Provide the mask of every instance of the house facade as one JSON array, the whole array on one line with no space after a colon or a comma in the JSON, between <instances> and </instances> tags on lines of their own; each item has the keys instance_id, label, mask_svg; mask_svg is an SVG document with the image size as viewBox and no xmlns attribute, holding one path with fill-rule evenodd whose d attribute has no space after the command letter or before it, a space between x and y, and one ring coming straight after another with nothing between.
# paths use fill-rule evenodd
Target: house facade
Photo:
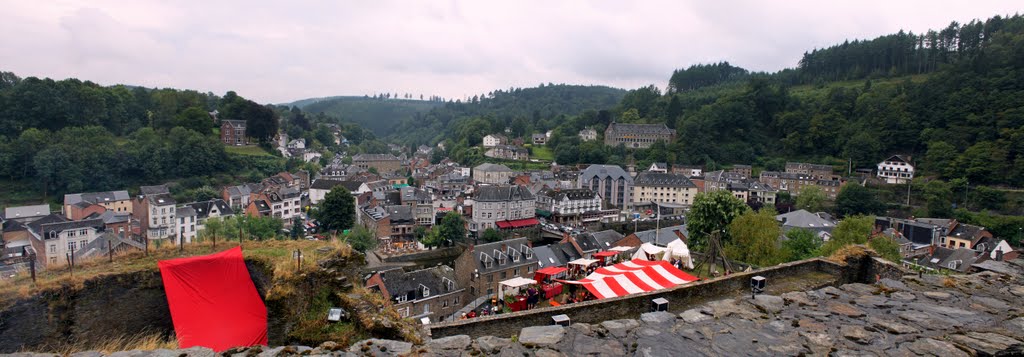
<instances>
[{"instance_id":1,"label":"house facade","mask_svg":"<svg viewBox=\"0 0 1024 357\"><path fill-rule=\"evenodd\" d=\"M660 141L671 142L675 139L675 130L669 128L664 124L632 124L616 123L612 122L605 131L605 136L604 141L606 146L613 146L623 145L627 148L648 148L656 142Z\"/></svg>"},{"instance_id":2,"label":"house facade","mask_svg":"<svg viewBox=\"0 0 1024 357\"><path fill-rule=\"evenodd\" d=\"M594 129L590 128L586 128L579 131L578 135L581 141L590 141L597 140L597 131Z\"/></svg>"},{"instance_id":3,"label":"house facade","mask_svg":"<svg viewBox=\"0 0 1024 357\"><path fill-rule=\"evenodd\" d=\"M368 170L368 169L373 168L380 173L390 173L395 172L403 168L402 161L397 157L391 154L358 154L352 157L353 165L359 168Z\"/></svg>"},{"instance_id":4,"label":"house facade","mask_svg":"<svg viewBox=\"0 0 1024 357\"><path fill-rule=\"evenodd\" d=\"M508 184L510 179L514 176L514 172L506 166L498 164L484 163L473 168L472 176L474 181L485 184Z\"/></svg>"},{"instance_id":5,"label":"house facade","mask_svg":"<svg viewBox=\"0 0 1024 357\"><path fill-rule=\"evenodd\" d=\"M389 298L393 307L404 318L410 318L418 321L426 317L431 322L451 321L455 312L463 306L465 290L456 283L455 270L445 265L407 272L400 268L395 268L373 273L365 283L365 287L379 292Z\"/></svg>"},{"instance_id":6,"label":"house facade","mask_svg":"<svg viewBox=\"0 0 1024 357\"><path fill-rule=\"evenodd\" d=\"M633 204L633 191L634 181L633 177L619 166L611 165L591 165L580 173L577 179L577 188L588 188L600 195L608 205L623 210L631 209Z\"/></svg>"},{"instance_id":7,"label":"house facade","mask_svg":"<svg viewBox=\"0 0 1024 357\"><path fill-rule=\"evenodd\" d=\"M65 217L71 220L79 220L95 212L88 207L94 205L102 208L101 212L107 210L118 212L132 212L132 207L131 198L127 191L122 190L120 191L115 191L84 193L70 194L65 195L63 205Z\"/></svg>"},{"instance_id":8,"label":"house facade","mask_svg":"<svg viewBox=\"0 0 1024 357\"><path fill-rule=\"evenodd\" d=\"M518 225L520 222L535 225L539 223L536 219L536 201L534 195L524 186L479 186L473 197L472 221L470 223L470 231L481 231L491 228L498 229L505 228L507 223L514 222Z\"/></svg>"},{"instance_id":9,"label":"house facade","mask_svg":"<svg viewBox=\"0 0 1024 357\"><path fill-rule=\"evenodd\" d=\"M652 203L691 206L694 198L698 192L697 187L690 179L683 175L648 171L640 173L634 181L633 198L633 205L640 205Z\"/></svg>"},{"instance_id":10,"label":"house facade","mask_svg":"<svg viewBox=\"0 0 1024 357\"><path fill-rule=\"evenodd\" d=\"M914 176L914 167L909 161L909 160L899 155L893 155L877 165L876 174L878 178L883 180L889 184L904 184L911 181Z\"/></svg>"},{"instance_id":11,"label":"house facade","mask_svg":"<svg viewBox=\"0 0 1024 357\"><path fill-rule=\"evenodd\" d=\"M784 172L808 175L818 180L833 180L833 167L829 165L794 162L786 162Z\"/></svg>"},{"instance_id":12,"label":"house facade","mask_svg":"<svg viewBox=\"0 0 1024 357\"><path fill-rule=\"evenodd\" d=\"M66 265L68 261L68 255L72 254L81 249L104 233L105 227L103 220L98 218L75 221L68 221L58 216L56 220L42 220L27 224L33 236L33 243L37 256L37 261L43 264L48 268Z\"/></svg>"},{"instance_id":13,"label":"house facade","mask_svg":"<svg viewBox=\"0 0 1024 357\"><path fill-rule=\"evenodd\" d=\"M532 279L538 265L538 261L527 238L516 238L503 241L472 246L468 247L455 261L456 284L466 289L466 300L470 301L483 296L493 296L498 292L497 287L499 282L516 277L520 277Z\"/></svg>"},{"instance_id":14,"label":"house facade","mask_svg":"<svg viewBox=\"0 0 1024 357\"><path fill-rule=\"evenodd\" d=\"M546 134L542 133L536 133L531 135L531 137L533 145L546 145L546 144L548 137Z\"/></svg>"},{"instance_id":15,"label":"house facade","mask_svg":"<svg viewBox=\"0 0 1024 357\"><path fill-rule=\"evenodd\" d=\"M834 200L844 182L837 180L820 180L809 174L780 172L776 171L764 171L760 173L759 181L767 184L779 191L784 191L788 192L794 196L798 196L804 188L813 186L821 189L830 200Z\"/></svg>"},{"instance_id":16,"label":"house facade","mask_svg":"<svg viewBox=\"0 0 1024 357\"><path fill-rule=\"evenodd\" d=\"M507 143L507 138L501 135L495 134L489 134L482 139L482 143L484 148L490 148Z\"/></svg>"},{"instance_id":17,"label":"house facade","mask_svg":"<svg viewBox=\"0 0 1024 357\"><path fill-rule=\"evenodd\" d=\"M222 143L226 145L233 145L235 146L248 145L248 139L246 135L246 120L229 120L225 119L221 120L220 137Z\"/></svg>"},{"instance_id":18,"label":"house facade","mask_svg":"<svg viewBox=\"0 0 1024 357\"><path fill-rule=\"evenodd\" d=\"M546 211L551 214L551 220L558 222L578 221L584 213L599 211L602 209L602 200L600 195L588 188L562 189L554 189L547 188L540 190L537 196L537 209Z\"/></svg>"},{"instance_id":19,"label":"house facade","mask_svg":"<svg viewBox=\"0 0 1024 357\"><path fill-rule=\"evenodd\" d=\"M484 156L494 158L506 160L510 160L525 161L529 159L528 149L519 146L503 145L498 145L485 152Z\"/></svg>"},{"instance_id":20,"label":"house facade","mask_svg":"<svg viewBox=\"0 0 1024 357\"><path fill-rule=\"evenodd\" d=\"M168 239L177 235L176 212L176 202L169 193L169 189L164 185L156 186L140 186L140 194L133 199L133 208L134 216L139 220L141 228L141 232L146 238L151 240L160 239Z\"/></svg>"}]
</instances>

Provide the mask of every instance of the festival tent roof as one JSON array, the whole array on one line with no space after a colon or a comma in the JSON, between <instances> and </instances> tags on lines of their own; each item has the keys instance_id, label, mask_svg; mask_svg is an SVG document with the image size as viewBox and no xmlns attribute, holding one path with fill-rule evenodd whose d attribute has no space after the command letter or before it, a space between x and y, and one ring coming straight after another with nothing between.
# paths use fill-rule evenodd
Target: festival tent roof
<instances>
[{"instance_id":1,"label":"festival tent roof","mask_svg":"<svg viewBox=\"0 0 1024 357\"><path fill-rule=\"evenodd\" d=\"M550 266L536 271L534 276L534 280L539 281L543 281L545 277L555 277L567 271L567 268L563 267Z\"/></svg>"},{"instance_id":2,"label":"festival tent roof","mask_svg":"<svg viewBox=\"0 0 1024 357\"><path fill-rule=\"evenodd\" d=\"M241 248L237 247L223 252L208 255L160 261L158 263L176 335L180 348L199 346L207 347L219 352L238 346L267 345L267 310L255 287L244 262Z\"/></svg>"},{"instance_id":3,"label":"festival tent roof","mask_svg":"<svg viewBox=\"0 0 1024 357\"><path fill-rule=\"evenodd\" d=\"M598 252L593 254L594 257L610 257L618 255L621 252L615 251L601 251L603 252Z\"/></svg>"},{"instance_id":4,"label":"festival tent roof","mask_svg":"<svg viewBox=\"0 0 1024 357\"><path fill-rule=\"evenodd\" d=\"M690 252L686 244L681 239L677 239L669 243L666 248L668 253L664 255L663 260L669 261L675 258L681 259L686 267L690 269L694 267L690 253Z\"/></svg>"},{"instance_id":5,"label":"festival tent roof","mask_svg":"<svg viewBox=\"0 0 1024 357\"><path fill-rule=\"evenodd\" d=\"M514 220L504 221L500 221L496 222L497 226L502 229L512 229L533 226L538 225L539 221L535 218L528 218L526 219Z\"/></svg>"},{"instance_id":6,"label":"festival tent roof","mask_svg":"<svg viewBox=\"0 0 1024 357\"><path fill-rule=\"evenodd\" d=\"M567 264L574 265L588 266L590 265L598 262L598 260L582 258L568 262L570 263Z\"/></svg>"},{"instance_id":7,"label":"festival tent roof","mask_svg":"<svg viewBox=\"0 0 1024 357\"><path fill-rule=\"evenodd\" d=\"M561 281L566 283L582 285L599 299L621 296L669 288L697 280L698 279L674 267L666 261L650 261L635 259L630 261L621 263L608 267L599 268L585 278L578 281Z\"/></svg>"},{"instance_id":8,"label":"festival tent roof","mask_svg":"<svg viewBox=\"0 0 1024 357\"><path fill-rule=\"evenodd\" d=\"M618 247L613 247L608 250L612 251L621 252L628 251L632 249L631 247L620 246Z\"/></svg>"},{"instance_id":9,"label":"festival tent roof","mask_svg":"<svg viewBox=\"0 0 1024 357\"><path fill-rule=\"evenodd\" d=\"M503 296L510 288L518 292L520 288L534 284L536 284L536 280L519 277L514 278L499 282L499 296Z\"/></svg>"},{"instance_id":10,"label":"festival tent roof","mask_svg":"<svg viewBox=\"0 0 1024 357\"><path fill-rule=\"evenodd\" d=\"M656 257L666 251L666 248L661 247L654 245L650 243L643 243L639 248L632 258L634 259L649 260L655 260L658 258L648 258L651 257Z\"/></svg>"}]
</instances>

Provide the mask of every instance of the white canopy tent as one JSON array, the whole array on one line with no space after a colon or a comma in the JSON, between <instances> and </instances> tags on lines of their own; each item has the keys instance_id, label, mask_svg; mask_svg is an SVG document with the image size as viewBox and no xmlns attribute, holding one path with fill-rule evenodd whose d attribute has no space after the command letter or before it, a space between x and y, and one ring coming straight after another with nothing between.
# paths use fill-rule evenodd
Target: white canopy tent
<instances>
[{"instance_id":1,"label":"white canopy tent","mask_svg":"<svg viewBox=\"0 0 1024 357\"><path fill-rule=\"evenodd\" d=\"M635 259L646 260L650 261L661 260L662 255L664 254L667 249L662 247L659 247L650 243L643 243L637 251L632 258Z\"/></svg>"},{"instance_id":2,"label":"white canopy tent","mask_svg":"<svg viewBox=\"0 0 1024 357\"><path fill-rule=\"evenodd\" d=\"M609 251L613 251L622 252L630 250L634 248L622 246L617 246L619 247L613 247L609 249Z\"/></svg>"},{"instance_id":3,"label":"white canopy tent","mask_svg":"<svg viewBox=\"0 0 1024 357\"><path fill-rule=\"evenodd\" d=\"M506 296L505 292L513 289L515 293L518 293L522 287L531 285L536 284L535 280L526 278L518 277L499 282L499 296Z\"/></svg>"},{"instance_id":4,"label":"white canopy tent","mask_svg":"<svg viewBox=\"0 0 1024 357\"><path fill-rule=\"evenodd\" d=\"M584 267L584 268L589 266L598 262L598 260L592 259L581 258L569 262L568 264L571 265L578 265Z\"/></svg>"},{"instance_id":5,"label":"white canopy tent","mask_svg":"<svg viewBox=\"0 0 1024 357\"><path fill-rule=\"evenodd\" d=\"M690 253L690 252L686 244L680 239L676 239L668 244L666 248L666 253L663 257L663 260L670 261L675 258L682 260L684 266L689 269L693 269L694 267Z\"/></svg>"}]
</instances>

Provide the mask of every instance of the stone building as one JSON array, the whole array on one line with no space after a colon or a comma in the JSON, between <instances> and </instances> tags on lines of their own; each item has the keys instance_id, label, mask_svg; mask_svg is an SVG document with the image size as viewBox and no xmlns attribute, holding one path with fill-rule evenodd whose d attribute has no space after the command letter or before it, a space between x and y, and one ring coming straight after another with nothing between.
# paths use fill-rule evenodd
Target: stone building
<instances>
[{"instance_id":1,"label":"stone building","mask_svg":"<svg viewBox=\"0 0 1024 357\"><path fill-rule=\"evenodd\" d=\"M379 292L390 299L393 307L404 318L410 318L417 321L427 317L430 322L452 321L454 312L461 308L464 301L465 289L456 283L455 270L445 265L440 265L435 267L406 272L401 268L394 268L373 273L365 283L365 287Z\"/></svg>"},{"instance_id":2,"label":"stone building","mask_svg":"<svg viewBox=\"0 0 1024 357\"><path fill-rule=\"evenodd\" d=\"M221 120L220 135L221 141L226 145L240 146L249 144L246 134L246 120L229 120L225 119Z\"/></svg>"},{"instance_id":3,"label":"stone building","mask_svg":"<svg viewBox=\"0 0 1024 357\"><path fill-rule=\"evenodd\" d=\"M391 154L358 154L352 157L353 166L363 169L367 169L374 168L379 173L391 173L402 169L402 161L397 157Z\"/></svg>"},{"instance_id":4,"label":"stone building","mask_svg":"<svg viewBox=\"0 0 1024 357\"><path fill-rule=\"evenodd\" d=\"M833 180L833 167L830 165L815 164L795 162L787 162L785 166L785 172L809 175L819 180Z\"/></svg>"},{"instance_id":5,"label":"stone building","mask_svg":"<svg viewBox=\"0 0 1024 357\"><path fill-rule=\"evenodd\" d=\"M512 170L506 166L499 164L484 163L473 168L472 177L477 183L492 184L508 184L510 179L514 174Z\"/></svg>"},{"instance_id":6,"label":"stone building","mask_svg":"<svg viewBox=\"0 0 1024 357\"><path fill-rule=\"evenodd\" d=\"M516 277L520 277L532 279L538 263L537 257L535 256L527 238L516 238L503 241L472 246L468 247L455 261L456 284L467 289L467 300L473 300L479 297L492 296L497 293L497 287L499 282Z\"/></svg>"},{"instance_id":7,"label":"stone building","mask_svg":"<svg viewBox=\"0 0 1024 357\"><path fill-rule=\"evenodd\" d=\"M612 122L605 131L604 143L608 146L617 146L621 144L628 148L648 148L656 142L661 141L670 142L674 140L676 132L672 129L670 129L664 124L632 124L616 123Z\"/></svg>"},{"instance_id":8,"label":"stone building","mask_svg":"<svg viewBox=\"0 0 1024 357\"><path fill-rule=\"evenodd\" d=\"M537 209L549 212L551 221L560 222L579 221L584 213L599 211L602 209L602 200L600 195L588 188L566 189L555 189L545 188L540 190L537 196Z\"/></svg>"}]
</instances>

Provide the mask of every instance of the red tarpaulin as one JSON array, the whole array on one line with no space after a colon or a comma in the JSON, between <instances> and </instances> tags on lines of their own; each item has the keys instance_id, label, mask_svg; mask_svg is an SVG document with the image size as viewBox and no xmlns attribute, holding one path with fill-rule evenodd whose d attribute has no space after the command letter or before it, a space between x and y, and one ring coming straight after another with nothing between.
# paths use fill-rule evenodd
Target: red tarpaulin
<instances>
[{"instance_id":1,"label":"red tarpaulin","mask_svg":"<svg viewBox=\"0 0 1024 357\"><path fill-rule=\"evenodd\" d=\"M543 281L545 277L554 276L558 274L566 271L567 269L563 267L547 267L536 271L534 279L539 282Z\"/></svg>"},{"instance_id":2,"label":"red tarpaulin","mask_svg":"<svg viewBox=\"0 0 1024 357\"><path fill-rule=\"evenodd\" d=\"M619 252L609 251L601 251L603 252L598 252L593 254L593 257L597 258L601 258L610 257L618 255Z\"/></svg>"},{"instance_id":3,"label":"red tarpaulin","mask_svg":"<svg viewBox=\"0 0 1024 357\"><path fill-rule=\"evenodd\" d=\"M496 222L497 226L502 229L506 229L513 228L511 229L533 226L538 225L539 221L535 218L530 218L526 219L501 221Z\"/></svg>"},{"instance_id":4,"label":"red tarpaulin","mask_svg":"<svg viewBox=\"0 0 1024 357\"><path fill-rule=\"evenodd\" d=\"M197 346L207 347L219 352L238 346L267 345L267 310L256 289L243 260L241 247L237 247L226 251L209 255L168 260L158 262L179 347L186 348Z\"/></svg>"}]
</instances>

